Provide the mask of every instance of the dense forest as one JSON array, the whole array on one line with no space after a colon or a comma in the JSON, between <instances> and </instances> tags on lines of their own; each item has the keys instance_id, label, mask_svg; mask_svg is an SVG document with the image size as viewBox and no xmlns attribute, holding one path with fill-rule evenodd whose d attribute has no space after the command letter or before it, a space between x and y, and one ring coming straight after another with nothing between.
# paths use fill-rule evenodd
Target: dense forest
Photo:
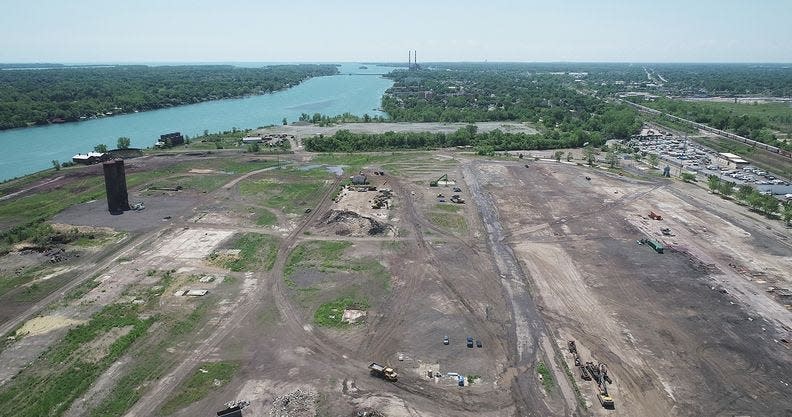
<instances>
[{"instance_id":1,"label":"dense forest","mask_svg":"<svg viewBox=\"0 0 792 417\"><path fill-rule=\"evenodd\" d=\"M792 133L792 107L784 104L741 104L710 102L698 102L661 98L651 101L646 101L639 97L633 97L631 100L655 109L719 129L728 131L764 143L792 151L792 143L786 140L779 140L779 135L788 139Z\"/></svg>"},{"instance_id":2,"label":"dense forest","mask_svg":"<svg viewBox=\"0 0 792 417\"><path fill-rule=\"evenodd\" d=\"M259 68L243 68L231 66L160 66L67 67L36 70L10 69L0 70L0 130L31 125L74 121L114 114L141 111L218 99L271 92L293 86L310 77L338 74L338 69L331 65L305 65L270 66Z\"/></svg>"},{"instance_id":3,"label":"dense forest","mask_svg":"<svg viewBox=\"0 0 792 417\"><path fill-rule=\"evenodd\" d=\"M442 122L515 121L530 122L543 129L543 138L553 142L599 144L610 138L627 138L638 131L641 124L635 111L591 94L583 94L568 78L554 74L538 74L527 72L518 65L503 64L476 68L450 66L441 70L395 71L388 75L396 82L383 98L383 108L394 121Z\"/></svg>"}]
</instances>

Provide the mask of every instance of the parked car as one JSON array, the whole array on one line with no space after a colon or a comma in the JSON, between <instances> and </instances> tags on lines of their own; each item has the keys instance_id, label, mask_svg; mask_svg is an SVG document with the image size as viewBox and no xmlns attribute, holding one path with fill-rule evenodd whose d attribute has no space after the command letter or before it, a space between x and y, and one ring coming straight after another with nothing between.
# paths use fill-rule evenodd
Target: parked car
<instances>
[{"instance_id":1,"label":"parked car","mask_svg":"<svg viewBox=\"0 0 792 417\"><path fill-rule=\"evenodd\" d=\"M477 348L482 348L482 344L481 340L476 340L476 344Z\"/></svg>"},{"instance_id":2,"label":"parked car","mask_svg":"<svg viewBox=\"0 0 792 417\"><path fill-rule=\"evenodd\" d=\"M443 344L445 345L449 345L449 336L445 335L447 336L444 336L443 340Z\"/></svg>"},{"instance_id":3,"label":"parked car","mask_svg":"<svg viewBox=\"0 0 792 417\"><path fill-rule=\"evenodd\" d=\"M473 348L474 342L473 338L469 336L467 338L467 347L469 348Z\"/></svg>"}]
</instances>

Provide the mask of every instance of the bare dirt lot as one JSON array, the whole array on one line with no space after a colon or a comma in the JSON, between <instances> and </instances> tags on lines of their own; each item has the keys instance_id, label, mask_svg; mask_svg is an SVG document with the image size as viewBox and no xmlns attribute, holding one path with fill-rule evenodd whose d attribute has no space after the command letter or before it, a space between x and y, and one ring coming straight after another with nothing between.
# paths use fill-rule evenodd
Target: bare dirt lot
<instances>
[{"instance_id":1,"label":"bare dirt lot","mask_svg":"<svg viewBox=\"0 0 792 417\"><path fill-rule=\"evenodd\" d=\"M674 185L643 182L599 174L587 182L580 168L558 164L533 164L530 169L493 163L476 166L497 200L513 249L531 278L549 325L555 328L559 349L564 349L566 340L575 340L587 350L587 360L606 362L615 381L610 390L617 403L610 415L789 415L787 399L792 391L785 371L790 365L789 345L778 340L789 339L788 310L755 288L760 297L748 298L730 289L744 284L747 278L727 276L721 267L696 257L716 252L718 258L744 257L752 240L768 234L763 224L746 222L732 223L726 216L713 220L708 205L687 197L688 202L675 197ZM783 271L788 270L791 250L787 241L774 240L774 250L751 256L754 267L766 271L774 280L788 281ZM661 225L677 232L664 254L658 254L645 245L637 245L635 241L646 236L659 239ZM593 382L576 381L595 414L601 414L594 392ZM649 209L658 210L668 217L662 222L645 219ZM707 226L708 239L698 240L695 225ZM571 355L566 354L568 365L572 367ZM694 196L703 192L689 189Z\"/></svg>"},{"instance_id":2,"label":"bare dirt lot","mask_svg":"<svg viewBox=\"0 0 792 417\"><path fill-rule=\"evenodd\" d=\"M104 213L104 200L74 205L56 216L57 222L128 230L128 236L95 253L63 280L68 290L0 316L7 339L0 349L0 398L25 411L44 406L52 415L97 416L211 415L230 401L246 400L245 415L419 416L736 416L789 416L791 314L784 298L767 287L789 288L792 251L788 229L692 186L653 178L635 179L594 168L533 160L528 168L516 160L489 161L454 152L415 152L318 157L302 152L285 167L244 155L162 156L130 163L132 196L146 202L146 210L113 216ZM600 407L594 382L582 380L566 345L575 339L582 360L607 363L615 407L610 411ZM84 386L52 395L55 381L91 369ZM369 374L372 361L397 369L399 380L393 383ZM363 171L377 190L346 189L350 175ZM663 255L635 242L645 237L661 240L666 246ZM329 132L317 127L286 126L296 136ZM348 310L364 313L355 325L342 320ZM435 188L428 184L446 174L450 182ZM32 266L14 253L15 269ZM662 222L646 218L649 209L663 214ZM451 194L460 194L464 204L450 203ZM672 236L661 235L660 228L671 228ZM462 125L436 125L454 131Z\"/></svg>"}]
</instances>

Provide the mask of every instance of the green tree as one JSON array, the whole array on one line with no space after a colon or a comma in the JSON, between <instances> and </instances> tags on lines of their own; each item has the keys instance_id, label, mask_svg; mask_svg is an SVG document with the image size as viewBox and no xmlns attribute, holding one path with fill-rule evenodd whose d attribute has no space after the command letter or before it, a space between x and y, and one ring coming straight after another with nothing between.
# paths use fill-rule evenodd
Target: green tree
<instances>
[{"instance_id":1,"label":"green tree","mask_svg":"<svg viewBox=\"0 0 792 417\"><path fill-rule=\"evenodd\" d=\"M685 182L691 182L695 181L696 177L695 174L688 172L683 172L680 174L680 178Z\"/></svg>"},{"instance_id":2,"label":"green tree","mask_svg":"<svg viewBox=\"0 0 792 417\"><path fill-rule=\"evenodd\" d=\"M117 148L120 149L128 149L130 146L131 141L130 138L126 137L119 137L117 141Z\"/></svg>"},{"instance_id":3,"label":"green tree","mask_svg":"<svg viewBox=\"0 0 792 417\"><path fill-rule=\"evenodd\" d=\"M606 154L606 162L609 164L610 168L614 168L618 166L619 165L619 161L618 154L615 148L611 147Z\"/></svg>"},{"instance_id":4,"label":"green tree","mask_svg":"<svg viewBox=\"0 0 792 417\"><path fill-rule=\"evenodd\" d=\"M566 157L567 162L571 162L573 158L573 154L571 152L567 152Z\"/></svg>"},{"instance_id":5,"label":"green tree","mask_svg":"<svg viewBox=\"0 0 792 417\"><path fill-rule=\"evenodd\" d=\"M592 148L594 147L590 145L583 148L584 157L587 162L589 165L593 165L595 161L597 152L595 148Z\"/></svg>"},{"instance_id":6,"label":"green tree","mask_svg":"<svg viewBox=\"0 0 792 417\"><path fill-rule=\"evenodd\" d=\"M109 150L108 149L107 145L103 144L99 144L94 147L94 151L100 153L105 153Z\"/></svg>"},{"instance_id":7,"label":"green tree","mask_svg":"<svg viewBox=\"0 0 792 417\"><path fill-rule=\"evenodd\" d=\"M718 192L724 197L728 197L734 194L734 183L727 181L720 181L718 188Z\"/></svg>"},{"instance_id":8,"label":"green tree","mask_svg":"<svg viewBox=\"0 0 792 417\"><path fill-rule=\"evenodd\" d=\"M656 168L659 160L658 155L653 153L649 153L647 158L650 165L651 166Z\"/></svg>"},{"instance_id":9,"label":"green tree","mask_svg":"<svg viewBox=\"0 0 792 417\"><path fill-rule=\"evenodd\" d=\"M737 199L746 203L748 203L748 201L751 195L755 192L754 188L748 185L740 185L736 194Z\"/></svg>"},{"instance_id":10,"label":"green tree","mask_svg":"<svg viewBox=\"0 0 792 417\"><path fill-rule=\"evenodd\" d=\"M778 209L779 205L779 201L772 195L762 195L762 202L761 207L762 211L768 215L773 215Z\"/></svg>"},{"instance_id":11,"label":"green tree","mask_svg":"<svg viewBox=\"0 0 792 417\"><path fill-rule=\"evenodd\" d=\"M781 214L783 221L788 225L792 225L792 201L787 201L787 202L783 204Z\"/></svg>"},{"instance_id":12,"label":"green tree","mask_svg":"<svg viewBox=\"0 0 792 417\"><path fill-rule=\"evenodd\" d=\"M714 193L720 191L721 181L719 177L715 175L710 175L707 177L707 181L709 189Z\"/></svg>"},{"instance_id":13,"label":"green tree","mask_svg":"<svg viewBox=\"0 0 792 417\"><path fill-rule=\"evenodd\" d=\"M250 153L256 153L260 151L260 147L258 143L252 143L247 146L247 152Z\"/></svg>"},{"instance_id":14,"label":"green tree","mask_svg":"<svg viewBox=\"0 0 792 417\"><path fill-rule=\"evenodd\" d=\"M749 206L754 210L759 210L763 207L764 199L762 195L756 190L753 188L751 193L748 197L746 201Z\"/></svg>"},{"instance_id":15,"label":"green tree","mask_svg":"<svg viewBox=\"0 0 792 417\"><path fill-rule=\"evenodd\" d=\"M53 168L57 171L59 171L61 169L61 165L59 161L57 160L52 160L51 162L53 166Z\"/></svg>"},{"instance_id":16,"label":"green tree","mask_svg":"<svg viewBox=\"0 0 792 417\"><path fill-rule=\"evenodd\" d=\"M562 151L555 151L554 154L554 159L558 162L560 162L564 154L564 152Z\"/></svg>"},{"instance_id":17,"label":"green tree","mask_svg":"<svg viewBox=\"0 0 792 417\"><path fill-rule=\"evenodd\" d=\"M287 124L288 126L288 122L286 117L285 116L282 120L282 125L286 126Z\"/></svg>"}]
</instances>

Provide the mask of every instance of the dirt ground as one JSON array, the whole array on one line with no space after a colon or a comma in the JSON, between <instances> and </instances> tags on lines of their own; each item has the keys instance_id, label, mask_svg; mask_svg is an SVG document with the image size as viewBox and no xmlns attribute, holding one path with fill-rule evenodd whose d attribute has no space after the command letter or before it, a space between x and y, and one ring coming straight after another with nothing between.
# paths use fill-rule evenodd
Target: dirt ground
<instances>
[{"instance_id":1,"label":"dirt ground","mask_svg":"<svg viewBox=\"0 0 792 417\"><path fill-rule=\"evenodd\" d=\"M616 402L615 410L605 411L596 403L594 382L576 381L595 415L788 415L790 388L787 372L791 360L789 345L779 340L790 340L789 311L757 287L742 294L753 278L735 275L726 260L735 258L740 266L749 264L768 281L788 286L792 251L788 237L779 240L760 220L737 214L726 202L713 201L699 189L667 183L642 182L606 174L595 175L564 164L534 164L529 168L492 163L476 165L490 192L495 194L511 244L538 292L542 313L554 329L560 351L570 339L585 349L584 359L607 363L614 382L610 390ZM662 255L635 241L646 236L666 241L668 247ZM661 212L665 219L659 222L646 219L650 209ZM664 239L659 230L669 226L676 236ZM773 250L758 249L756 242L772 243ZM567 365L573 367L572 356L566 353ZM781 228L774 233L788 234Z\"/></svg>"},{"instance_id":2,"label":"dirt ground","mask_svg":"<svg viewBox=\"0 0 792 417\"><path fill-rule=\"evenodd\" d=\"M227 361L240 366L227 385L215 385L203 396L183 405L173 416L210 415L236 399L248 401L243 416L361 415L408 416L792 416L789 370L792 366L789 300L767 289L791 287L792 240L788 229L690 185L657 179L634 179L597 169L547 161L482 160L463 153L441 152L372 157L363 172L385 171L385 176L369 175L372 185L391 192L387 208L371 208L378 191L341 191L350 174L306 173L297 191L316 180L318 193L298 197L305 202L287 214L262 184L275 179L285 192L296 172L265 169L225 176L222 183L208 191L148 194L138 186L131 193L146 203L146 210L110 217L101 200L69 208L56 217L57 223L108 227L129 232L129 237L86 262L71 281L76 285L95 276L95 286L66 301L56 295L4 319L3 330L35 329L0 349L0 388L79 323L89 320L101 307L114 303L145 303L146 315L165 317L75 400L66 416L85 415L113 393L119 379L132 373L152 351L164 351L161 367L139 384L138 399L123 416L153 416L184 387L184 383L204 362ZM273 264L264 263L267 253L256 253L243 268L232 269L209 258L246 232L273 238ZM582 380L565 346L574 339L583 360L607 364L613 383L607 386L616 406L608 411L597 402L595 382ZM359 324L334 327L321 326L316 317L321 306L346 295L366 299L366 318ZM184 155L136 161L131 169L160 168L207 157ZM199 314L191 331L169 340L169 319ZM396 383L369 374L371 361L394 367L400 375ZM305 260L305 247L345 242L338 254L320 252ZM276 128L295 136L328 133L328 128L289 126ZM664 241L666 248L662 255L635 241L647 237ZM84 347L104 350L122 327ZM190 165L191 175L213 175L216 165ZM253 215L266 207L275 224L259 225ZM185 289L208 289L207 298L175 296ZM445 173L455 184L429 188L429 183ZM440 202L440 195L461 194L466 204ZM663 215L662 222L646 218L650 209ZM466 347L467 336L481 342L482 347ZM296 164L313 155L297 152ZM435 127L455 131L461 124ZM162 271L173 271L165 283ZM667 226L674 236L659 233Z\"/></svg>"}]
</instances>

